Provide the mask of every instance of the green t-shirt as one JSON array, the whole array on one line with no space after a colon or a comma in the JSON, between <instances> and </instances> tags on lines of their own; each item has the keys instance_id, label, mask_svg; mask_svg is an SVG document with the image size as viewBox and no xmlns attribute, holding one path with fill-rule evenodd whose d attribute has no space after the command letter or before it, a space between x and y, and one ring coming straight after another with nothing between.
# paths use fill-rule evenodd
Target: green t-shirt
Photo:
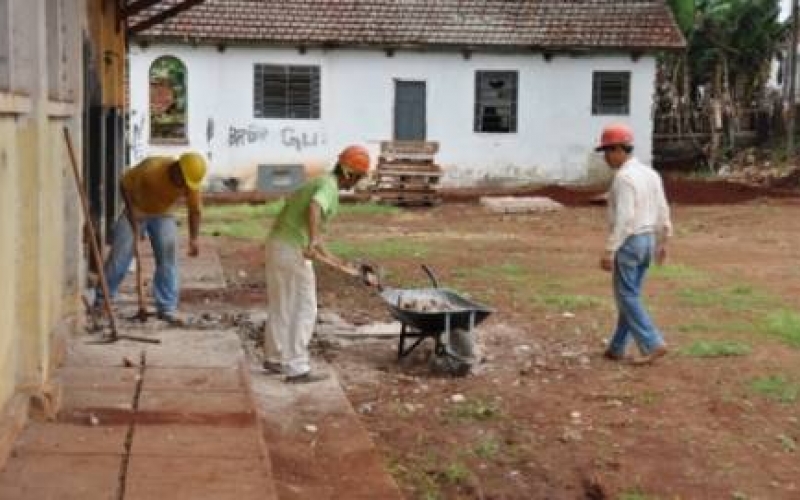
<instances>
[{"instance_id":1,"label":"green t-shirt","mask_svg":"<svg viewBox=\"0 0 800 500\"><path fill-rule=\"evenodd\" d=\"M339 192L337 180L332 174L327 174L308 181L289 196L284 207L278 215L270 233L270 238L275 238L300 248L308 246L310 238L308 224L308 209L313 200L320 206L322 215L322 222L326 223L337 213L339 205Z\"/></svg>"}]
</instances>

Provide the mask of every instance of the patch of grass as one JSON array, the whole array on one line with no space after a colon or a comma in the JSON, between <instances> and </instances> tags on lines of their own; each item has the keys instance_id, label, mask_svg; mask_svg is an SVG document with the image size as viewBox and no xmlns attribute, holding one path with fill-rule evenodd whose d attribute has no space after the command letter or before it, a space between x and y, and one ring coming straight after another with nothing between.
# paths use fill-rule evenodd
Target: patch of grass
<instances>
[{"instance_id":1,"label":"patch of grass","mask_svg":"<svg viewBox=\"0 0 800 500\"><path fill-rule=\"evenodd\" d=\"M452 462L447 465L442 474L446 481L452 484L462 484L470 477L470 471L466 466L460 462Z\"/></svg>"},{"instance_id":2,"label":"patch of grass","mask_svg":"<svg viewBox=\"0 0 800 500\"><path fill-rule=\"evenodd\" d=\"M498 440L492 436L481 438L481 440L471 449L476 456L485 460L492 460L498 455L501 446Z\"/></svg>"},{"instance_id":3,"label":"patch of grass","mask_svg":"<svg viewBox=\"0 0 800 500\"><path fill-rule=\"evenodd\" d=\"M553 307L562 310L569 310L590 309L602 307L606 304L606 300L598 297L588 295L558 294L544 294L534 296L534 301L546 306Z\"/></svg>"},{"instance_id":4,"label":"patch of grass","mask_svg":"<svg viewBox=\"0 0 800 500\"><path fill-rule=\"evenodd\" d=\"M726 288L712 289L683 288L678 291L679 300L685 305L693 307L721 307L731 312L747 312L774 306L777 302L774 298L763 292L746 285L738 285Z\"/></svg>"},{"instance_id":5,"label":"patch of grass","mask_svg":"<svg viewBox=\"0 0 800 500\"><path fill-rule=\"evenodd\" d=\"M253 219L246 219L244 220L235 222L231 221L226 222L220 221L203 223L201 227L201 234L205 235L230 237L239 239L256 240L264 240L266 237L268 224L263 220Z\"/></svg>"},{"instance_id":6,"label":"patch of grass","mask_svg":"<svg viewBox=\"0 0 800 500\"><path fill-rule=\"evenodd\" d=\"M711 331L713 325L708 323L700 322L693 323L689 323L678 325L677 328L678 331L684 333L693 333L706 332Z\"/></svg>"},{"instance_id":7,"label":"patch of grass","mask_svg":"<svg viewBox=\"0 0 800 500\"><path fill-rule=\"evenodd\" d=\"M501 280L510 283L514 283L521 284L529 282L528 270L520 264L513 262L503 262L503 263L492 265L487 265L457 269L452 273L455 278L469 279L471 278L483 280Z\"/></svg>"},{"instance_id":8,"label":"patch of grass","mask_svg":"<svg viewBox=\"0 0 800 500\"><path fill-rule=\"evenodd\" d=\"M436 481L436 476L426 473L429 461L424 459L418 466L412 467L408 467L397 461L393 461L388 465L388 469L391 475L396 479L398 483L409 485L418 494L418 498L425 500L444 500L442 494ZM411 463L417 463L417 461L411 461Z\"/></svg>"},{"instance_id":9,"label":"patch of grass","mask_svg":"<svg viewBox=\"0 0 800 500\"><path fill-rule=\"evenodd\" d=\"M698 340L681 349L680 353L685 356L703 358L727 357L736 356L743 356L750 353L751 349L749 345L733 341L717 340L712 340L706 341L702 340Z\"/></svg>"},{"instance_id":10,"label":"patch of grass","mask_svg":"<svg viewBox=\"0 0 800 500\"><path fill-rule=\"evenodd\" d=\"M449 419L461 421L488 421L499 417L502 413L498 405L495 401L489 399L473 398L461 403L452 403L450 408L445 412L445 416Z\"/></svg>"},{"instance_id":11,"label":"patch of grass","mask_svg":"<svg viewBox=\"0 0 800 500\"><path fill-rule=\"evenodd\" d=\"M677 280L688 281L690 280L699 281L708 277L704 272L686 265L678 264L668 264L664 265L650 267L649 276Z\"/></svg>"},{"instance_id":12,"label":"patch of grass","mask_svg":"<svg viewBox=\"0 0 800 500\"><path fill-rule=\"evenodd\" d=\"M408 257L419 258L427 256L431 251L431 246L427 243L407 239L393 238L381 239L373 241L363 241L355 243L350 240L334 240L329 242L328 247L333 253L345 259L363 258L386 259L402 257Z\"/></svg>"},{"instance_id":13,"label":"patch of grass","mask_svg":"<svg viewBox=\"0 0 800 500\"><path fill-rule=\"evenodd\" d=\"M778 441L781 445L782 449L786 452L795 452L798 446L797 441L792 437L785 434L781 434L777 436Z\"/></svg>"},{"instance_id":14,"label":"patch of grass","mask_svg":"<svg viewBox=\"0 0 800 500\"><path fill-rule=\"evenodd\" d=\"M650 390L646 390L641 393L636 395L634 401L641 405L646 406L657 404L657 403L662 400L663 393Z\"/></svg>"},{"instance_id":15,"label":"patch of grass","mask_svg":"<svg viewBox=\"0 0 800 500\"><path fill-rule=\"evenodd\" d=\"M403 212L400 208L393 206L374 203L348 203L346 204L340 204L339 211L343 215L393 215Z\"/></svg>"},{"instance_id":16,"label":"patch of grass","mask_svg":"<svg viewBox=\"0 0 800 500\"><path fill-rule=\"evenodd\" d=\"M205 206L203 209L203 219L211 221L218 220L262 219L268 217L275 217L285 205L283 199L263 204L243 204L217 205Z\"/></svg>"},{"instance_id":17,"label":"patch of grass","mask_svg":"<svg viewBox=\"0 0 800 500\"><path fill-rule=\"evenodd\" d=\"M656 500L656 497L650 496L645 494L638 490L632 490L634 491L622 492L618 498L618 500Z\"/></svg>"},{"instance_id":18,"label":"patch of grass","mask_svg":"<svg viewBox=\"0 0 800 500\"><path fill-rule=\"evenodd\" d=\"M768 375L770 376L758 377L750 380L749 385L751 390L761 395L780 403L788 404L796 401L800 392L800 385L792 382L785 377L780 375Z\"/></svg>"},{"instance_id":19,"label":"patch of grass","mask_svg":"<svg viewBox=\"0 0 800 500\"><path fill-rule=\"evenodd\" d=\"M783 342L791 346L800 348L800 315L792 311L783 309L768 312L764 321L764 326L766 333L778 338Z\"/></svg>"}]
</instances>

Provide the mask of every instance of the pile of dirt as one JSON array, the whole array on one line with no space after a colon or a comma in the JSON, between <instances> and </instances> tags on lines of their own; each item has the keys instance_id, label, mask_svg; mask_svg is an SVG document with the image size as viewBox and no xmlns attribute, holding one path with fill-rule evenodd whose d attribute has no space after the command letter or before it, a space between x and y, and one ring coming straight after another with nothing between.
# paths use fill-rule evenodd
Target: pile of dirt
<instances>
[{"instance_id":1,"label":"pile of dirt","mask_svg":"<svg viewBox=\"0 0 800 500\"><path fill-rule=\"evenodd\" d=\"M745 184L723 180L696 180L677 177L673 178L667 177L664 181L666 194L671 203L690 205L702 205L733 204L745 202L760 198L787 198L800 196L800 191L784 190L769 187Z\"/></svg>"}]
</instances>

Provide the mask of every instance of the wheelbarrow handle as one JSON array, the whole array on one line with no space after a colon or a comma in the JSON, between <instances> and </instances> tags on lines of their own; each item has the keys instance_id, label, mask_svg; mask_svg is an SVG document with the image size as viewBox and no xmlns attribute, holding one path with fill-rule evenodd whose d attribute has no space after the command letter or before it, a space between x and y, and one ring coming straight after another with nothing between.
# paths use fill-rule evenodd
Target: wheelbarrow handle
<instances>
[{"instance_id":1,"label":"wheelbarrow handle","mask_svg":"<svg viewBox=\"0 0 800 500\"><path fill-rule=\"evenodd\" d=\"M433 285L434 288L439 288L438 280L433 272L430 268L430 267L425 264L421 264L421 267L423 270L427 275L431 281Z\"/></svg>"}]
</instances>

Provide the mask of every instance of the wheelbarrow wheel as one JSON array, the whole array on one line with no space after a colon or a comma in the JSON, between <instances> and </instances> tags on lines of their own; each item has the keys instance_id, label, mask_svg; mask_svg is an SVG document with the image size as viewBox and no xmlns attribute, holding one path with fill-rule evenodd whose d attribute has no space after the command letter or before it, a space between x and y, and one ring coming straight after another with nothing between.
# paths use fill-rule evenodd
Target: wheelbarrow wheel
<instances>
[{"instance_id":1,"label":"wheelbarrow wheel","mask_svg":"<svg viewBox=\"0 0 800 500\"><path fill-rule=\"evenodd\" d=\"M457 329L450 333L448 344L438 344L435 350L435 355L431 359L432 369L436 372L460 377L468 375L473 368L476 359L473 335L469 331Z\"/></svg>"}]
</instances>

